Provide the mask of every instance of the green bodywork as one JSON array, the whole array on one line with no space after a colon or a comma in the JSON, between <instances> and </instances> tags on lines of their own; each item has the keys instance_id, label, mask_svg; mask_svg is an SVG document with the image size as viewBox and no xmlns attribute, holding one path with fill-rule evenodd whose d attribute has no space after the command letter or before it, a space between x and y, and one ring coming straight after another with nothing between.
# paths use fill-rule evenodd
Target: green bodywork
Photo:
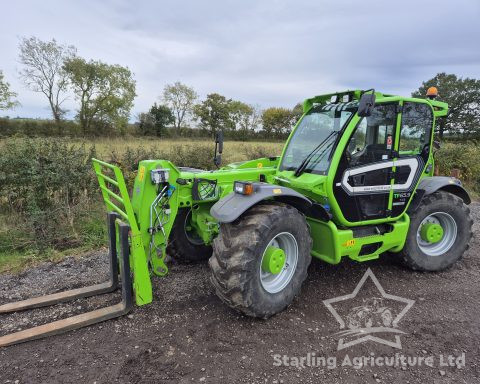
<instances>
[{"instance_id":1,"label":"green bodywork","mask_svg":"<svg viewBox=\"0 0 480 384\"><path fill-rule=\"evenodd\" d=\"M327 221L307 216L307 220L313 241L312 256L333 264L339 263L344 256L357 261L376 259L383 251L398 252L403 248L407 235L410 221L407 211L414 194L409 195L400 214L373 220L350 222L345 218L333 192L335 175L341 159L342 153L357 125L362 118L355 113L344 128L333 152L328 172L323 175L306 172L297 177L292 170L279 170L285 151L301 120L294 128L280 157L258 159L227 165L215 171L199 171L178 167L166 160L145 160L140 162L131 195L129 194L121 171L117 166L93 159L93 163L107 210L117 212L131 228L131 265L136 303L141 306L152 301L151 275L165 276L168 271L164 261L169 238L178 210L184 208L191 209L190 222L186 224L208 245L218 235L220 226L210 212L211 205L232 192L234 181L262 181L291 188L325 207L331 215L331 220ZM396 103L401 107L404 102L425 103L432 108L434 118L447 115L448 105L434 100L399 97L376 92L376 104L387 103ZM327 104L334 95L341 97L345 94L353 95L353 100L359 100L362 90L317 96L306 100L303 105L304 115L317 105ZM165 186L167 190L162 205L163 211L157 216L161 222L161 230L151 232L151 205ZM283 266L285 258L272 247L265 255L262 269L274 273ZM196 180L216 182L214 192L206 198L195 200L191 193ZM382 233L365 236L354 236L355 228L387 223L390 229ZM151 182L151 170L169 169L168 185L160 185ZM431 150L417 183L423 178L433 175L434 162ZM402 109L398 108L394 145L397 152L398 148ZM388 208L392 208L395 190L389 191ZM435 228L427 227L424 235L430 239L433 235ZM431 148L433 137L431 132L430 143Z\"/></svg>"}]
</instances>

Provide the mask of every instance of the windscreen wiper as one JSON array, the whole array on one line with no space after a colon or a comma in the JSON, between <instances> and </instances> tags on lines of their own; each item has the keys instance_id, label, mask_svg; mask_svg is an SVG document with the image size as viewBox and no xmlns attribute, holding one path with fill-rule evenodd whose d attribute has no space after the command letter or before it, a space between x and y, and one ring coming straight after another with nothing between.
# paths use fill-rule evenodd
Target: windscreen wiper
<instances>
[{"instance_id":1,"label":"windscreen wiper","mask_svg":"<svg viewBox=\"0 0 480 384\"><path fill-rule=\"evenodd\" d=\"M297 177L301 175L303 173L313 157L328 141L328 140L334 136L338 135L339 131L332 131L329 135L310 152L304 159L299 166L295 171L294 176Z\"/></svg>"}]
</instances>

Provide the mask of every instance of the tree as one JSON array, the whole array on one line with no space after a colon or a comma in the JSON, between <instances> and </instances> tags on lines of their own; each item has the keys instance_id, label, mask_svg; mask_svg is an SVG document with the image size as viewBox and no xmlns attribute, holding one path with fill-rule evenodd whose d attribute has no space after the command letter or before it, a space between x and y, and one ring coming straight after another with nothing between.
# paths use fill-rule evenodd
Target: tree
<instances>
[{"instance_id":1,"label":"tree","mask_svg":"<svg viewBox=\"0 0 480 384\"><path fill-rule=\"evenodd\" d=\"M293 124L296 124L298 121L302 116L304 112L303 109L303 104L304 103L300 102L296 104L292 110L292 114Z\"/></svg>"},{"instance_id":2,"label":"tree","mask_svg":"<svg viewBox=\"0 0 480 384\"><path fill-rule=\"evenodd\" d=\"M167 84L164 89L163 94L163 101L170 109L173 113L175 119L174 124L175 128L180 129L186 117L192 113L195 102L198 98L198 96L194 89L177 81L173 84Z\"/></svg>"},{"instance_id":3,"label":"tree","mask_svg":"<svg viewBox=\"0 0 480 384\"><path fill-rule=\"evenodd\" d=\"M208 94L204 101L194 107L195 118L200 121L200 128L204 130L208 131L214 135L218 130L228 130L233 128L233 123L230 117L232 99L226 99L226 97L216 93Z\"/></svg>"},{"instance_id":4,"label":"tree","mask_svg":"<svg viewBox=\"0 0 480 384\"><path fill-rule=\"evenodd\" d=\"M255 132L258 127L260 122L260 118L261 114L258 106L249 105L239 101L230 101L230 114L231 126L234 130L238 132L237 138L246 140L251 134Z\"/></svg>"},{"instance_id":5,"label":"tree","mask_svg":"<svg viewBox=\"0 0 480 384\"><path fill-rule=\"evenodd\" d=\"M153 134L159 137L161 137L166 127L174 122L174 117L170 109L166 106L162 105L158 105L155 103L150 109L148 113L141 113L139 116L139 127L141 132L145 135Z\"/></svg>"},{"instance_id":6,"label":"tree","mask_svg":"<svg viewBox=\"0 0 480 384\"><path fill-rule=\"evenodd\" d=\"M24 67L20 72L20 76L29 89L35 92L40 92L47 96L54 120L59 122L66 111L61 106L66 99L65 94L67 87L67 76L63 68L64 62L75 57L76 53L76 48L70 45L61 45L57 43L55 39L45 42L35 37L22 38L19 45L20 51L19 58Z\"/></svg>"},{"instance_id":7,"label":"tree","mask_svg":"<svg viewBox=\"0 0 480 384\"><path fill-rule=\"evenodd\" d=\"M425 97L427 89L432 86L437 87L439 95L437 99L449 103L449 113L447 118L442 118L438 119L436 126L439 137L441 140L445 133L454 134L462 133L467 134L480 134L480 80L475 79L458 77L454 74L438 73L435 77L422 83L422 86L411 95L415 97Z\"/></svg>"},{"instance_id":8,"label":"tree","mask_svg":"<svg viewBox=\"0 0 480 384\"><path fill-rule=\"evenodd\" d=\"M136 93L135 92L135 81L130 70L119 65L109 65L99 61L92 61L87 62L85 59L77 57L66 61L64 67L75 94L80 103L80 107L77 115L83 130L84 134L91 133L92 123L95 122L104 127L113 126L121 128L126 126Z\"/></svg>"},{"instance_id":9,"label":"tree","mask_svg":"<svg viewBox=\"0 0 480 384\"><path fill-rule=\"evenodd\" d=\"M4 110L11 109L15 107L19 104L15 99L17 95L16 93L10 90L10 84L4 80L4 76L2 71L0 71L0 110Z\"/></svg>"},{"instance_id":10,"label":"tree","mask_svg":"<svg viewBox=\"0 0 480 384\"><path fill-rule=\"evenodd\" d=\"M140 131L143 135L151 135L155 134L155 124L154 117L148 112L143 112L138 114L138 127Z\"/></svg>"},{"instance_id":11,"label":"tree","mask_svg":"<svg viewBox=\"0 0 480 384\"><path fill-rule=\"evenodd\" d=\"M263 111L262 118L262 122L263 130L264 134L268 137L273 136L279 138L286 136L290 131L294 122L295 116L291 109L283 108L272 107Z\"/></svg>"},{"instance_id":12,"label":"tree","mask_svg":"<svg viewBox=\"0 0 480 384\"><path fill-rule=\"evenodd\" d=\"M157 105L155 102L148 113L153 117L156 135L160 137L162 136L162 132L168 125L173 124L175 120L172 112L167 106L163 105Z\"/></svg>"}]
</instances>

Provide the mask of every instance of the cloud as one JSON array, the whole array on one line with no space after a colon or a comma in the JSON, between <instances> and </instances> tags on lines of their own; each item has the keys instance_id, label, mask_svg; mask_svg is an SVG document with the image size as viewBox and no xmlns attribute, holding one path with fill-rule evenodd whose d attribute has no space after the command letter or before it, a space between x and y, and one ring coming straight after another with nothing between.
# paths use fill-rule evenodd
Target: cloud
<instances>
[{"instance_id":1,"label":"cloud","mask_svg":"<svg viewBox=\"0 0 480 384\"><path fill-rule=\"evenodd\" d=\"M81 56L128 66L136 75L138 96L135 101L134 113L146 110L160 95L165 84L179 80L194 87L203 96L212 92L219 92L229 97L265 107L273 105L290 106L307 97L336 90L374 87L389 93L408 94L425 80L442 71L452 72L461 76L480 77L480 27L477 22L480 15L480 4L475 0L462 0L447 2L405 0L398 3L382 1L262 1L160 1L51 1L30 1L5 3L3 21L0 27L0 44L2 55L0 67L16 92L23 106L9 115L48 117L45 98L24 88L17 77L18 37L34 35L45 40L55 38L60 42L76 45ZM73 98L67 103L70 110L76 109Z\"/></svg>"}]
</instances>

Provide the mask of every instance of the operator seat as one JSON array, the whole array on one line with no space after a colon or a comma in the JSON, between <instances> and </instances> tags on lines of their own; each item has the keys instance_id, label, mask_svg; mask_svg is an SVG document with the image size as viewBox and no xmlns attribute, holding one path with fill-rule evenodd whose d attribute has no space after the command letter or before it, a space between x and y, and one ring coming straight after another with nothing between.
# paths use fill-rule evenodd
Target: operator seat
<instances>
[{"instance_id":1,"label":"operator seat","mask_svg":"<svg viewBox=\"0 0 480 384\"><path fill-rule=\"evenodd\" d=\"M389 155L391 151L386 149L386 145L384 144L368 144L365 149L364 153L361 158L360 162L364 164L369 163L378 162L384 160L384 155Z\"/></svg>"}]
</instances>

